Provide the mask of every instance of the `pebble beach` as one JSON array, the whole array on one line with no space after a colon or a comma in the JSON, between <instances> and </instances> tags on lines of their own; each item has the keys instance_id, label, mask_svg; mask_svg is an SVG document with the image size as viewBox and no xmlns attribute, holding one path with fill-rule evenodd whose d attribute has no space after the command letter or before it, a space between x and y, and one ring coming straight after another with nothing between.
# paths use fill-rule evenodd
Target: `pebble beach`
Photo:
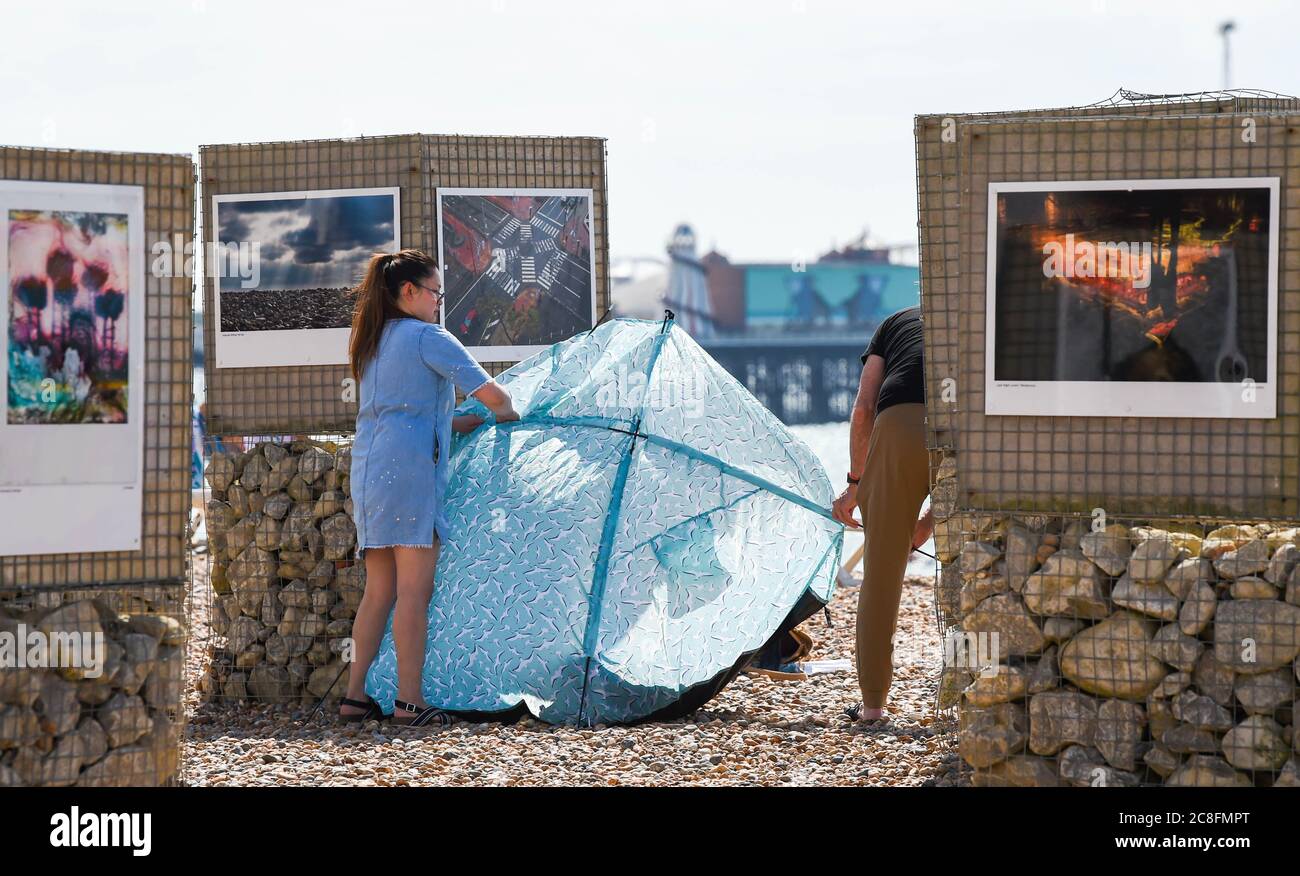
<instances>
[{"instance_id":1,"label":"pebble beach","mask_svg":"<svg viewBox=\"0 0 1300 876\"><path fill-rule=\"evenodd\" d=\"M446 728L399 728L386 722L344 725L323 709L313 717L310 707L201 702L196 688L205 658L206 556L195 554L195 593L192 620L183 782L197 786L479 786L945 786L960 783L954 727L934 711L941 649L933 601L933 562L916 554L903 590L895 647L895 678L887 721L853 724L840 711L859 697L852 669L782 681L759 673L741 675L705 707L679 721L590 728L555 726L527 718L514 724L457 722ZM838 587L829 608L830 626L820 612L800 627L814 639L809 661L852 660L861 564L851 585ZM847 463L846 426L795 427L832 472ZM846 560L860 542L850 535L845 542Z\"/></svg>"},{"instance_id":2,"label":"pebble beach","mask_svg":"<svg viewBox=\"0 0 1300 876\"><path fill-rule=\"evenodd\" d=\"M953 732L934 713L939 637L935 627L931 580L910 577L903 588L889 721L873 724L851 723L839 711L857 698L856 677L851 671L812 676L804 680L776 680L757 674L741 676L705 707L681 721L591 728L552 726L529 718L512 725L458 722L444 729L397 728L383 721L345 726L324 712L307 721L309 708L190 702L183 759L184 783L199 786L476 786L945 786L959 783ZM812 660L851 658L857 587L840 587L830 607L832 626L819 614L802 625L815 639ZM197 676L200 663L195 654L188 668Z\"/></svg>"}]
</instances>

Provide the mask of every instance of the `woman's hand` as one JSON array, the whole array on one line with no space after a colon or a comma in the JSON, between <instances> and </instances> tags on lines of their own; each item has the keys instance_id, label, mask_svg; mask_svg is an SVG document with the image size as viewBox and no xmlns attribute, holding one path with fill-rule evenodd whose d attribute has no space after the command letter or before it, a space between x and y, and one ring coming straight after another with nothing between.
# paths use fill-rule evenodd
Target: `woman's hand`
<instances>
[{"instance_id":1,"label":"woman's hand","mask_svg":"<svg viewBox=\"0 0 1300 876\"><path fill-rule=\"evenodd\" d=\"M857 485L850 483L834 502L832 508L832 514L834 519L851 529L861 529L861 525L853 516L853 512L857 505Z\"/></svg>"},{"instance_id":2,"label":"woman's hand","mask_svg":"<svg viewBox=\"0 0 1300 876\"><path fill-rule=\"evenodd\" d=\"M494 381L489 381L470 395L490 409L497 423L511 422L520 419L519 415L513 407L511 398L506 390Z\"/></svg>"},{"instance_id":3,"label":"woman's hand","mask_svg":"<svg viewBox=\"0 0 1300 876\"><path fill-rule=\"evenodd\" d=\"M458 434L464 434L472 431L484 423L485 421L482 417L476 414L459 415L452 418L452 430Z\"/></svg>"}]
</instances>

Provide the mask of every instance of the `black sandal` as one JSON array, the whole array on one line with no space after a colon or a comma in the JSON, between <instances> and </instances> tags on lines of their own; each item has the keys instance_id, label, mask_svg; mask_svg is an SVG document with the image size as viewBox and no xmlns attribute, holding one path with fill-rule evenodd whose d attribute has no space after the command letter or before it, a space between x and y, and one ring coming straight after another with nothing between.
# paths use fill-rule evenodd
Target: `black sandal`
<instances>
[{"instance_id":1,"label":"black sandal","mask_svg":"<svg viewBox=\"0 0 1300 876\"><path fill-rule=\"evenodd\" d=\"M360 714L340 715L341 719L346 723L359 723L369 720L383 720L389 716L384 713L378 703L368 696L364 702L344 697L340 699L340 706L347 706L366 710Z\"/></svg>"},{"instance_id":2,"label":"black sandal","mask_svg":"<svg viewBox=\"0 0 1300 876\"><path fill-rule=\"evenodd\" d=\"M414 704L395 699L392 723L401 726L421 727L430 725L435 722L440 726L444 727L450 725L452 718L448 713L434 707L421 708ZM404 713L405 719L396 717L399 712Z\"/></svg>"},{"instance_id":3,"label":"black sandal","mask_svg":"<svg viewBox=\"0 0 1300 876\"><path fill-rule=\"evenodd\" d=\"M859 701L843 709L841 713L854 722L858 722L861 718L864 707L863 703ZM886 717L882 713L881 717L870 719L871 722L882 721L887 721Z\"/></svg>"}]
</instances>

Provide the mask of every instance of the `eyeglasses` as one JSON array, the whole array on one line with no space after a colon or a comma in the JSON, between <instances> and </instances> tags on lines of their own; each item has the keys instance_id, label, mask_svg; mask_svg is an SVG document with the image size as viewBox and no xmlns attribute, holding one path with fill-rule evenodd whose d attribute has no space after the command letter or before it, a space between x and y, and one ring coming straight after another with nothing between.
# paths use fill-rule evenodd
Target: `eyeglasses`
<instances>
[{"instance_id":1,"label":"eyeglasses","mask_svg":"<svg viewBox=\"0 0 1300 876\"><path fill-rule=\"evenodd\" d=\"M412 281L412 284L418 288L427 291L436 296L441 300L444 296L444 293L439 289L434 289Z\"/></svg>"}]
</instances>

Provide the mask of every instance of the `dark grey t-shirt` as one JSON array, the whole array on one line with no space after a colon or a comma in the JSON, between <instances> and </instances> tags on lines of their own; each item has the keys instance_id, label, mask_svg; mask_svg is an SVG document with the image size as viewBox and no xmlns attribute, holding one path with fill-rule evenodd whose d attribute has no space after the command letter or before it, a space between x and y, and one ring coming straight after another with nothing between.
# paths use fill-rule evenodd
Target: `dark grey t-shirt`
<instances>
[{"instance_id":1,"label":"dark grey t-shirt","mask_svg":"<svg viewBox=\"0 0 1300 876\"><path fill-rule=\"evenodd\" d=\"M884 360L884 376L876 406L877 415L892 405L907 403L925 403L922 324L919 305L896 312L881 323L861 358L864 366L869 355L880 355Z\"/></svg>"}]
</instances>

